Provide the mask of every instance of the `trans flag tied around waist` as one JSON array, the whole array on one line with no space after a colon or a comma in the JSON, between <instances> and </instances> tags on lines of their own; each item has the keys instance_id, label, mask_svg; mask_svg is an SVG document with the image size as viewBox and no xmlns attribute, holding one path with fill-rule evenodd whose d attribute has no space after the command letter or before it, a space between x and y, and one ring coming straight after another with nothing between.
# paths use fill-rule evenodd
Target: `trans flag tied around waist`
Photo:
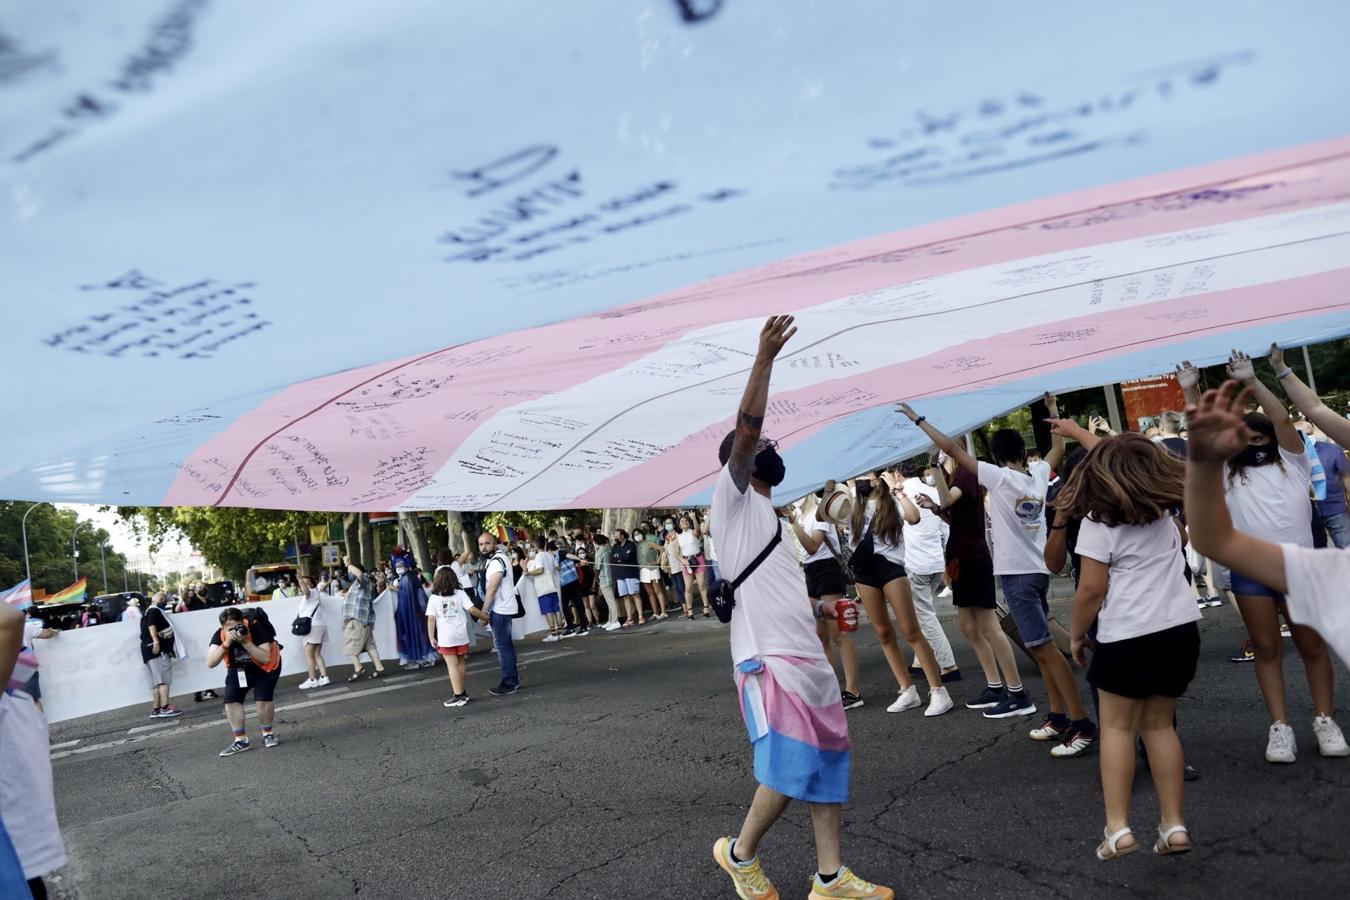
<instances>
[{"instance_id":1,"label":"trans flag tied around waist","mask_svg":"<svg viewBox=\"0 0 1350 900\"><path fill-rule=\"evenodd\" d=\"M5 420L45 425L10 430L0 468L0 497L69 502L351 511L662 507L706 503L765 315L795 313L800 331L776 365L765 427L788 463L782 498L922 451L928 442L892 409L902 399L952 434L983 423L1042 394L1167 373L1183 358L1203 366L1242 350L1324 341L1350 334L1350 112L1343 71L1350 4L1329 0L1287 6L1216 1L1055 4L689 2L685 0L533 4L527 25L509 4L396 1L390 4L51 1L16 5L0 35L0 215L8 370L43 373L41 384L0 392Z\"/></svg>"},{"instance_id":2,"label":"trans flag tied around waist","mask_svg":"<svg viewBox=\"0 0 1350 900\"><path fill-rule=\"evenodd\" d=\"M826 660L769 656L740 663L735 671L743 718L754 750L755 775L757 782L788 796L808 802L842 803L848 800L851 747L837 676Z\"/></svg>"}]
</instances>

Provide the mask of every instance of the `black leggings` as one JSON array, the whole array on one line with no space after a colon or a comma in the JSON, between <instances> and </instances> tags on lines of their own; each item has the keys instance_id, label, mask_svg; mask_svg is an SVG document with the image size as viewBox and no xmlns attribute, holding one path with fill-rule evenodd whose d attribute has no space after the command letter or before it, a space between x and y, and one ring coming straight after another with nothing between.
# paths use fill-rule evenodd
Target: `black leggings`
<instances>
[{"instance_id":1,"label":"black leggings","mask_svg":"<svg viewBox=\"0 0 1350 900\"><path fill-rule=\"evenodd\" d=\"M574 627L585 628L587 620L583 603L583 595L581 586L579 582L573 582L561 586L561 599L564 612L568 614Z\"/></svg>"},{"instance_id":2,"label":"black leggings","mask_svg":"<svg viewBox=\"0 0 1350 900\"><path fill-rule=\"evenodd\" d=\"M47 900L48 896L44 883L41 877L36 877L28 881L28 886L34 900Z\"/></svg>"}]
</instances>

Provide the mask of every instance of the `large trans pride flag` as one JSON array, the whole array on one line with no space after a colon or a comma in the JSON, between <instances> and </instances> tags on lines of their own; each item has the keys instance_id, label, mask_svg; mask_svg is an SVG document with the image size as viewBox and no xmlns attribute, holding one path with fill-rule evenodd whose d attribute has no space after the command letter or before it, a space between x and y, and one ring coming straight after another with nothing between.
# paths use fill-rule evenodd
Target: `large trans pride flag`
<instances>
[{"instance_id":1,"label":"large trans pride flag","mask_svg":"<svg viewBox=\"0 0 1350 900\"><path fill-rule=\"evenodd\" d=\"M731 422L764 316L794 312L802 329L776 367L767 426L788 459L784 497L923 449L923 437L892 411L904 399L950 432L973 427L1042 393L1159 374L1181 359L1214 363L1230 350L1321 341L1350 334L1350 114L1343 63L1350 7L1343 3L797 3L739 0L502 4L484 2L286 3L135 0L113 4L16 4L0 25L0 271L7 356L0 496L54 501L351 510L660 506L708 501L718 441Z\"/></svg>"}]
</instances>

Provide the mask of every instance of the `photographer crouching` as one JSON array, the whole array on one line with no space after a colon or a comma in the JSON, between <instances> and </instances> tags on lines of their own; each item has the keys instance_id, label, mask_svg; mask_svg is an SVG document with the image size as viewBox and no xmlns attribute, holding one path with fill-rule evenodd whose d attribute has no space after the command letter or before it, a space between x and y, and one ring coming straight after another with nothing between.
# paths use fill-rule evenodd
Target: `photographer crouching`
<instances>
[{"instance_id":1,"label":"photographer crouching","mask_svg":"<svg viewBox=\"0 0 1350 900\"><path fill-rule=\"evenodd\" d=\"M233 733L233 742L218 755L226 757L249 750L251 746L246 732L243 702L248 691L253 690L265 748L275 748L279 742L273 732L274 703L273 693L281 674L281 645L276 642L276 634L263 611L253 608L242 610L231 606L220 613L221 629L212 636L206 662L211 669L224 660L227 669L224 698L225 712Z\"/></svg>"}]
</instances>

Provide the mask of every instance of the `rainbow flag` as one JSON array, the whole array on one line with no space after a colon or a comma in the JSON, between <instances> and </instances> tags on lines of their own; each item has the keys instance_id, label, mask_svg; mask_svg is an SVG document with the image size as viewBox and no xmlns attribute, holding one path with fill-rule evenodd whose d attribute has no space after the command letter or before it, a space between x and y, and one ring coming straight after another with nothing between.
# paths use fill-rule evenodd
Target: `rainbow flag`
<instances>
[{"instance_id":1,"label":"rainbow flag","mask_svg":"<svg viewBox=\"0 0 1350 900\"><path fill-rule=\"evenodd\" d=\"M20 610L26 609L32 605L32 594L30 581L26 579L12 588L0 593L0 599Z\"/></svg>"},{"instance_id":2,"label":"rainbow flag","mask_svg":"<svg viewBox=\"0 0 1350 900\"><path fill-rule=\"evenodd\" d=\"M87 583L87 578L81 577L78 581L45 599L44 604L56 604L72 602L82 602L85 598Z\"/></svg>"}]
</instances>

